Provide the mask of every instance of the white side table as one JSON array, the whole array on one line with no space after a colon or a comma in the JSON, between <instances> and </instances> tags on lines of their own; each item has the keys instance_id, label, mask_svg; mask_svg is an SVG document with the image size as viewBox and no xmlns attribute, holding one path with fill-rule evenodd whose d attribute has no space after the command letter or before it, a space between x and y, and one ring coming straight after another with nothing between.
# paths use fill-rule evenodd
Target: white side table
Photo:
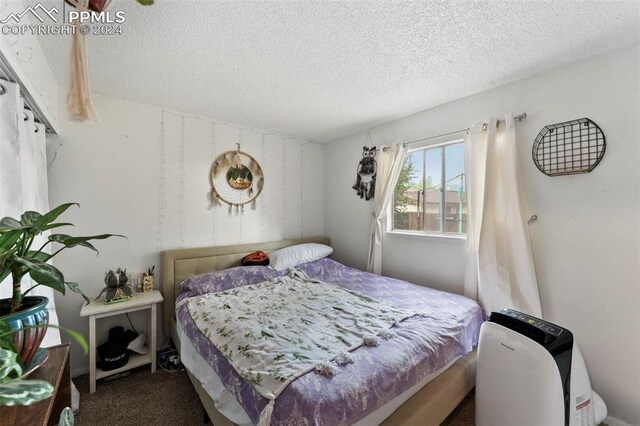
<instances>
[{"instance_id":1,"label":"white side table","mask_svg":"<svg viewBox=\"0 0 640 426\"><path fill-rule=\"evenodd\" d=\"M136 293L133 298L124 302L112 304L105 304L102 298L82 307L80 314L81 317L89 316L90 325L89 332L90 387L90 393L94 393L96 389L96 380L126 371L142 365L151 364L151 372L156 373L156 353L157 339L156 335L157 323L157 303L162 302L163 298L159 291ZM147 354L132 353L127 364L120 368L108 371L96 370L96 320L101 318L149 309L148 326L148 338L149 350Z\"/></svg>"}]
</instances>

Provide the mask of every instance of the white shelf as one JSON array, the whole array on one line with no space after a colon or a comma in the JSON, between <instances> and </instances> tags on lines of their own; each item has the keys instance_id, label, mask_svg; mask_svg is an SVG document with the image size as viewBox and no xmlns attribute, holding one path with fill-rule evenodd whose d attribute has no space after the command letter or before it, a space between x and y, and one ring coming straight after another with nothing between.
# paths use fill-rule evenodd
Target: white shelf
<instances>
[{"instance_id":1,"label":"white shelf","mask_svg":"<svg viewBox=\"0 0 640 426\"><path fill-rule=\"evenodd\" d=\"M120 368L108 371L104 371L96 368L96 379L100 379L126 371L141 366L149 364L152 362L151 357L151 353L143 354L139 354L135 352L131 353L127 364Z\"/></svg>"},{"instance_id":2,"label":"white shelf","mask_svg":"<svg viewBox=\"0 0 640 426\"><path fill-rule=\"evenodd\" d=\"M80 316L103 315L116 315L120 313L129 312L137 310L136 308L142 309L151 304L162 302L163 298L158 289L150 292L143 292L135 293L133 298L122 302L106 304L103 298L96 301L91 301L88 305L82 306Z\"/></svg>"},{"instance_id":3,"label":"white shelf","mask_svg":"<svg viewBox=\"0 0 640 426\"><path fill-rule=\"evenodd\" d=\"M96 389L96 380L110 376L141 366L150 364L152 374L156 372L156 356L157 304L163 301L161 293L156 290L151 292L136 293L133 298L124 302L113 304L105 304L103 300L93 301L89 304L82 307L80 317L89 316L89 351L90 373L90 393L94 393ZM149 310L148 321L149 352L145 354L132 353L127 364L120 368L109 371L103 371L96 368L96 321L103 318L141 310Z\"/></svg>"}]
</instances>

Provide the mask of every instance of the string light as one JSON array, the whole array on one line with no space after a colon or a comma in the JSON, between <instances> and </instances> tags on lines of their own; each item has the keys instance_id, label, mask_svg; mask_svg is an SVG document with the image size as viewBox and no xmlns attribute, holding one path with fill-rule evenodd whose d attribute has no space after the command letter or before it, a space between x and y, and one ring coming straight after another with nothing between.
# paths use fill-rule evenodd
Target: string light
<instances>
[{"instance_id":1,"label":"string light","mask_svg":"<svg viewBox=\"0 0 640 426\"><path fill-rule=\"evenodd\" d=\"M158 226L157 244L160 251L165 249L165 235L167 199L167 130L166 121L170 115L179 118L181 128L179 147L180 151L179 170L180 175L179 190L179 209L180 219L179 230L180 246L184 248L186 235L186 175L187 171L185 161L187 120L194 120L211 124L210 148L211 158L215 158L215 155L219 149L217 138L219 133L218 126L225 126L232 129L236 129L238 133L238 145L242 144L243 132L249 131L261 136L261 157L263 162L267 162L267 136L272 136L282 140L282 192L281 235L282 239L295 236L287 228L290 219L288 211L288 177L287 170L291 170L291 166L288 162L289 148L295 146L287 141L296 141L300 150L299 157L300 176L299 181L300 205L300 226L299 235L304 237L306 224L305 219L304 175L305 145L318 143L314 142L300 142L294 137L285 137L273 132L265 132L252 128L240 126L225 122L163 109L161 114L160 131L160 157L158 198ZM260 199L261 206L260 217L260 240L264 241L267 237L267 217L267 206L270 205L265 196ZM213 246L221 242L218 233L218 219L215 207L212 212L211 225L211 239ZM320 182L324 186L324 160L325 148L323 144L319 144L322 148L322 165L323 174L320 178ZM242 243L243 225L242 221L238 220L237 225L239 242ZM325 209L324 202L325 194L322 190L322 208ZM241 212L238 207L237 216ZM324 216L322 226L324 225Z\"/></svg>"},{"instance_id":2,"label":"string light","mask_svg":"<svg viewBox=\"0 0 640 426\"><path fill-rule=\"evenodd\" d=\"M281 229L282 235L281 239L286 239L287 235L287 211L286 182L287 184L286 168L282 168L282 209L281 216L282 222ZM283 164L287 165L286 151L285 147L286 143L283 138L282 149L282 158Z\"/></svg>"},{"instance_id":3,"label":"string light","mask_svg":"<svg viewBox=\"0 0 640 426\"><path fill-rule=\"evenodd\" d=\"M185 123L185 119L183 116L181 119L181 129L180 152L180 218L180 230L181 248L185 247L184 246L184 232L185 228L184 213L185 195L184 197L185 189L185 176L184 161Z\"/></svg>"},{"instance_id":4,"label":"string light","mask_svg":"<svg viewBox=\"0 0 640 426\"><path fill-rule=\"evenodd\" d=\"M261 199L260 222L260 240L265 241L265 233L266 225L265 227L266 205L267 205L266 201L267 197L262 195ZM266 166L266 155L265 140L266 136L264 133L262 136L262 145L261 162L265 165L264 170L265 175L268 169ZM266 174L264 177L265 186L266 184Z\"/></svg>"},{"instance_id":5,"label":"string light","mask_svg":"<svg viewBox=\"0 0 640 426\"><path fill-rule=\"evenodd\" d=\"M161 115L160 128L160 143L161 147L160 158L159 183L158 200L158 212L157 245L158 251L162 251L164 249L163 245L164 221L164 215L166 204L166 165L165 142L165 128L164 117L165 111L163 110Z\"/></svg>"},{"instance_id":6,"label":"string light","mask_svg":"<svg viewBox=\"0 0 640 426\"><path fill-rule=\"evenodd\" d=\"M215 247L217 238L216 225L217 225L216 220L217 210L214 204L213 199L211 199L211 205L212 215L211 213L212 221L212 243ZM215 123L211 123L212 127L211 142L211 150L210 157L212 161L215 157L216 149L216 127ZM211 192L209 195L211 196Z\"/></svg>"},{"instance_id":7,"label":"string light","mask_svg":"<svg viewBox=\"0 0 640 426\"><path fill-rule=\"evenodd\" d=\"M300 144L300 177L299 182L300 204L300 236L304 238L304 190L303 186L304 168L304 159L303 150L305 144Z\"/></svg>"}]
</instances>

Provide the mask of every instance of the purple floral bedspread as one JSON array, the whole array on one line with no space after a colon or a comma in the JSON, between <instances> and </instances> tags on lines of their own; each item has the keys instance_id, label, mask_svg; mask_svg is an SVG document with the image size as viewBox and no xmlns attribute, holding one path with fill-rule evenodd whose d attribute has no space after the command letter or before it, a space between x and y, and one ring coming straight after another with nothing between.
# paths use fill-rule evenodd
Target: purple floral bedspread
<instances>
[{"instance_id":1,"label":"purple floral bedspread","mask_svg":"<svg viewBox=\"0 0 640 426\"><path fill-rule=\"evenodd\" d=\"M331 378L311 372L294 381L277 399L271 425L349 425L365 417L426 377L449 363L455 358L470 352L477 343L480 327L485 318L481 307L474 301L464 297L353 269L327 258L311 263L299 266L308 276L349 289L395 306L424 314L405 320L394 328L398 337L383 342L377 347L364 346L353 351L356 361L344 367L342 373ZM209 363L255 424L268 401L243 380L211 342L197 329L185 303L177 308L177 315L185 333L198 351ZM211 292L217 292L244 285L260 283L273 277L287 274L261 266L233 268L188 278L182 285L179 300Z\"/></svg>"}]
</instances>

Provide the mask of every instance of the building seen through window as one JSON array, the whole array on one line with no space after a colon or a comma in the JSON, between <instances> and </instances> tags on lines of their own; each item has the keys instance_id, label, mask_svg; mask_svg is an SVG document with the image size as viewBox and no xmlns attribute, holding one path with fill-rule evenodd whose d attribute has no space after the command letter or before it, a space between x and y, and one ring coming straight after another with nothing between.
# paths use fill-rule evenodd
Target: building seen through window
<instances>
[{"instance_id":1,"label":"building seen through window","mask_svg":"<svg viewBox=\"0 0 640 426\"><path fill-rule=\"evenodd\" d=\"M466 179L464 171L464 146L462 142L457 141L452 143L410 151L406 157L405 162L395 189L393 209L393 229L429 233L465 234L467 227L467 210Z\"/></svg>"}]
</instances>

